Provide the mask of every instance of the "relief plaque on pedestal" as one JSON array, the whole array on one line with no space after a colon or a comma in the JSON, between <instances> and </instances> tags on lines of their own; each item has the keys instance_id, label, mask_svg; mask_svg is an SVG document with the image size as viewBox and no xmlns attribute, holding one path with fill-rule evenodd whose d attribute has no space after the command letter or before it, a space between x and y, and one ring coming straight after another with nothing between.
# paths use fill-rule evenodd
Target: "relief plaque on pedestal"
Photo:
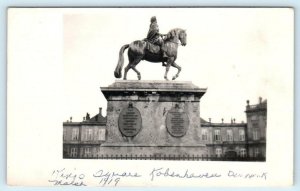
<instances>
[{"instance_id":1,"label":"relief plaque on pedestal","mask_svg":"<svg viewBox=\"0 0 300 191\"><path fill-rule=\"evenodd\" d=\"M118 123L119 129L122 134L123 135L127 137L132 137L138 134L142 126L142 120L141 115L138 109L132 106L132 104L129 104L129 107L122 110L119 116Z\"/></svg>"},{"instance_id":2,"label":"relief plaque on pedestal","mask_svg":"<svg viewBox=\"0 0 300 191\"><path fill-rule=\"evenodd\" d=\"M189 124L189 119L185 111L180 111L180 110L177 104L174 109L173 107L167 114L166 121L166 126L168 131L172 136L177 137L181 137L185 135L187 131Z\"/></svg>"}]
</instances>

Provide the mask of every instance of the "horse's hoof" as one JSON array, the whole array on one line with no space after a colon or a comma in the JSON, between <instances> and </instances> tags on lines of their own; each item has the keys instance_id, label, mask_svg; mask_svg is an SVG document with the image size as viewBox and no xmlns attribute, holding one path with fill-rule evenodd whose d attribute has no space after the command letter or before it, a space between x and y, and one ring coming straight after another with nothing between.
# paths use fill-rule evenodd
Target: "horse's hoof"
<instances>
[{"instance_id":1,"label":"horse's hoof","mask_svg":"<svg viewBox=\"0 0 300 191\"><path fill-rule=\"evenodd\" d=\"M176 78L177 77L173 77L172 80L175 80Z\"/></svg>"},{"instance_id":2,"label":"horse's hoof","mask_svg":"<svg viewBox=\"0 0 300 191\"><path fill-rule=\"evenodd\" d=\"M138 76L138 80L141 80L141 76Z\"/></svg>"}]
</instances>

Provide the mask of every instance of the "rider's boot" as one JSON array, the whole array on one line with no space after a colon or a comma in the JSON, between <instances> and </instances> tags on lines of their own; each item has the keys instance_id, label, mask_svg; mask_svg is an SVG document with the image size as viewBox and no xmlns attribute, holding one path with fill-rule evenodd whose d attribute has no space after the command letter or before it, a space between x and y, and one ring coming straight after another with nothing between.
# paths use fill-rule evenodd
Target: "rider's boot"
<instances>
[{"instance_id":1,"label":"rider's boot","mask_svg":"<svg viewBox=\"0 0 300 191\"><path fill-rule=\"evenodd\" d=\"M165 50L164 49L164 43L162 43L161 46L162 57L164 61L165 59L166 61L168 57ZM162 64L162 66L166 66L166 64L163 60Z\"/></svg>"}]
</instances>

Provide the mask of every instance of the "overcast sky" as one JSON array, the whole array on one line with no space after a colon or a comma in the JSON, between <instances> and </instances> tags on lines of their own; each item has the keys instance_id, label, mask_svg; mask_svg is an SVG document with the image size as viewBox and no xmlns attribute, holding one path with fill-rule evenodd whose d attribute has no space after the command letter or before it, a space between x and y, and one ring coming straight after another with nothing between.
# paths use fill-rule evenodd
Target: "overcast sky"
<instances>
[{"instance_id":1,"label":"overcast sky","mask_svg":"<svg viewBox=\"0 0 300 191\"><path fill-rule=\"evenodd\" d=\"M220 122L222 117L227 123L232 118L236 118L237 122L246 120L244 112L247 98L252 105L258 103L258 97L268 98L271 89L284 88L280 83L282 75L277 66L284 64L283 60L290 59L291 43L287 36L291 31L291 23L286 21L288 15L276 9L223 9L219 8L213 9L206 8L200 9L95 9L71 11L65 13L63 23L64 37L63 47L64 53L64 90L65 99L64 112L66 121L71 115L74 121L81 121L87 111L93 116L98 113L98 107L103 107L104 114L106 114L106 100L100 90L100 86L107 86L116 81L113 73L117 63L119 50L124 45L136 40L145 38L148 32L151 16L156 16L161 33L166 33L173 28L179 28L186 29L187 35L187 46L178 48L177 64L182 66L182 71L177 81L190 81L201 88L207 88L206 94L202 97L200 105L200 116L206 120L210 117L213 122ZM136 68L141 72L142 80L163 80L165 69L160 63L153 63L142 61ZM137 79L136 74L132 70L128 74L128 79ZM175 74L176 70L172 68L169 73L169 79ZM126 50L125 52L125 67L128 62ZM271 83L275 79L277 84Z\"/></svg>"}]
</instances>

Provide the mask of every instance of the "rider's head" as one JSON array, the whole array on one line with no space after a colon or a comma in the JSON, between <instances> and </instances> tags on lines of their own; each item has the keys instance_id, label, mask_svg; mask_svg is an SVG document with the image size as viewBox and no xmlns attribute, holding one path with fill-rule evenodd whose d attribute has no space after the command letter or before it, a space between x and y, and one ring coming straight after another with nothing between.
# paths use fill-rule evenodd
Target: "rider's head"
<instances>
[{"instance_id":1,"label":"rider's head","mask_svg":"<svg viewBox=\"0 0 300 191\"><path fill-rule=\"evenodd\" d=\"M151 17L151 23L156 22L157 21L155 16Z\"/></svg>"}]
</instances>

